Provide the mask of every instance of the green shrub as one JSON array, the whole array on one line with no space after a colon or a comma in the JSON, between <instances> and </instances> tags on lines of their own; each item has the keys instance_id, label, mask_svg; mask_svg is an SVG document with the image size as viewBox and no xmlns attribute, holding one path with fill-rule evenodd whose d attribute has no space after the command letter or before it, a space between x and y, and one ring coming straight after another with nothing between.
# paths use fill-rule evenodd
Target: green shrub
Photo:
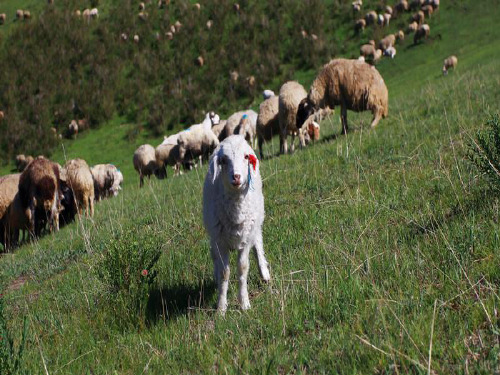
<instances>
[{"instance_id":1,"label":"green shrub","mask_svg":"<svg viewBox=\"0 0 500 375\"><path fill-rule=\"evenodd\" d=\"M19 373L27 334L27 321L25 316L24 321L24 328L18 348L16 349L12 335L7 326L7 318L5 315L5 304L3 296L0 293L0 374L5 375L9 375Z\"/></svg>"},{"instance_id":2,"label":"green shrub","mask_svg":"<svg viewBox=\"0 0 500 375\"><path fill-rule=\"evenodd\" d=\"M486 128L478 131L476 137L471 142L469 146L468 157L478 169L480 173L484 175L489 182L490 187L495 190L500 190L500 121L499 114L494 114L486 123Z\"/></svg>"},{"instance_id":3,"label":"green shrub","mask_svg":"<svg viewBox=\"0 0 500 375\"><path fill-rule=\"evenodd\" d=\"M97 256L97 263L94 268L97 276L104 287L107 302L111 300L118 318L127 323L135 324L144 320L145 312L151 289L155 282L157 275L156 265L162 252L163 247L160 241L161 235L145 224L139 231L123 229L108 240L103 241L99 247L101 252Z\"/></svg>"}]
</instances>

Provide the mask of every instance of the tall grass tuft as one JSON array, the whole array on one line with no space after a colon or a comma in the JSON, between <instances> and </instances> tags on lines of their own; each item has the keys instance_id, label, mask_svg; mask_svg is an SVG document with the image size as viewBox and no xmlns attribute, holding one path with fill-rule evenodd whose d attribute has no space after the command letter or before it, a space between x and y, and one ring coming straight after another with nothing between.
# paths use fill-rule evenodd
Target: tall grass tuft
<instances>
[{"instance_id":1,"label":"tall grass tuft","mask_svg":"<svg viewBox=\"0 0 500 375\"><path fill-rule=\"evenodd\" d=\"M0 293L0 374L7 375L15 374L19 373L28 329L26 316L24 320L24 327L22 333L21 339L17 348L14 344L14 339L11 332L7 326L7 318L5 314L5 304L3 296Z\"/></svg>"}]
</instances>

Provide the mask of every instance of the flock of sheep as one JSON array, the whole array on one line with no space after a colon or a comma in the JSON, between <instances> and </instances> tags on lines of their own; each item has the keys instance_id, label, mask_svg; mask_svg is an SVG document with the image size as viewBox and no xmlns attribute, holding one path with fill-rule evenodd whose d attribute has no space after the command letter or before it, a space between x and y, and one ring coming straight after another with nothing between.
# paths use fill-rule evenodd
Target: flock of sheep
<instances>
[{"instance_id":1,"label":"flock of sheep","mask_svg":"<svg viewBox=\"0 0 500 375\"><path fill-rule=\"evenodd\" d=\"M375 62L382 53L394 57L396 40L404 40L404 31L380 39L379 49L375 50L375 42L362 46L360 51L363 59L335 59L324 65L313 82L308 92L296 80L283 83L277 96L271 89L263 92L264 99L259 108L259 113L249 109L236 112L224 121L215 112L208 112L203 121L175 134L168 136L156 148L148 144L140 146L133 155L133 163L143 187L145 177L155 175L159 178L166 178L168 165L174 168L174 176L209 159L209 166L203 190L203 217L205 227L210 237L210 245L218 291L217 309L222 313L226 312L229 275L229 254L231 249L238 250L239 301L242 309L250 308L247 286L250 250L255 247L259 270L264 282L271 278L264 252L262 229L265 214L259 161L254 150L258 148L262 159L263 144L278 134L280 139L280 153L294 152L296 136L301 148L320 139L320 121L340 105L342 133L348 132L347 111L371 111L373 116L371 127L376 127L380 120L388 115L388 91L383 79L374 66L365 63L364 58L370 56ZM85 211L88 216L93 216L94 201L118 194L124 176L112 164L101 164L90 168L83 159L74 159L67 162L64 167L45 158L19 155L16 164L21 173L0 177L0 242L8 249L18 244L21 232L37 239L48 226L48 231L58 231L61 222L66 224ZM412 9L421 9L414 16L409 28L415 32L414 42L429 35L430 28L422 21L439 7L439 0L415 0L410 5L404 0L400 0L393 8L399 13ZM371 11L356 23L356 27L377 22L386 25L395 14L390 6L386 6L383 16ZM451 56L444 61L443 74L457 65L457 56ZM68 129L70 135L78 134L79 123L73 120ZM361 12L362 0L354 0L353 12ZM287 137L292 137L289 148ZM145 11L142 2L139 10Z\"/></svg>"},{"instance_id":2,"label":"flock of sheep","mask_svg":"<svg viewBox=\"0 0 500 375\"><path fill-rule=\"evenodd\" d=\"M90 168L83 159L74 159L67 161L64 167L41 156L35 157L20 155L16 158L17 168L23 172L0 177L0 241L6 250L13 248L28 237L37 239L47 229L51 232L58 231L60 226L72 222L77 214L81 215L85 212L87 216L94 216L94 200L98 201L104 198L117 195L123 181L123 174L112 164L100 164Z\"/></svg>"}]
</instances>

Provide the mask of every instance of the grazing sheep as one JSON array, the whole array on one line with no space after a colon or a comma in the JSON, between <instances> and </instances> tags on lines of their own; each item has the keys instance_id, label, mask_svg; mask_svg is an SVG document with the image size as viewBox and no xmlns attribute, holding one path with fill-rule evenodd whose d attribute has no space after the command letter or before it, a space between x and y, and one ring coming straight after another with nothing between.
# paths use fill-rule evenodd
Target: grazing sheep
<instances>
[{"instance_id":1,"label":"grazing sheep","mask_svg":"<svg viewBox=\"0 0 500 375\"><path fill-rule=\"evenodd\" d=\"M255 87L256 81L255 77L253 75L248 77L247 77L246 81L248 86L251 88Z\"/></svg>"},{"instance_id":2,"label":"grazing sheep","mask_svg":"<svg viewBox=\"0 0 500 375\"><path fill-rule=\"evenodd\" d=\"M394 35L396 36L396 40L401 41L403 41L405 37L405 35L403 31L404 30L400 30Z\"/></svg>"},{"instance_id":3,"label":"grazing sheep","mask_svg":"<svg viewBox=\"0 0 500 375\"><path fill-rule=\"evenodd\" d=\"M383 16L383 25L385 26L389 26L392 15L388 13L385 13Z\"/></svg>"},{"instance_id":4,"label":"grazing sheep","mask_svg":"<svg viewBox=\"0 0 500 375\"><path fill-rule=\"evenodd\" d=\"M149 180L151 175L154 174L157 178L162 179L166 176L166 172L165 168L158 168L156 161L155 148L149 144L145 144L140 146L134 153L133 158L133 163L135 170L139 173L140 181L140 187L144 186L144 177L147 176Z\"/></svg>"},{"instance_id":5,"label":"grazing sheep","mask_svg":"<svg viewBox=\"0 0 500 375\"><path fill-rule=\"evenodd\" d=\"M220 134L218 139L224 139L234 134L242 134L240 133L245 130L240 126L243 115L247 115L252 127L256 128L257 119L258 115L255 111L251 110L246 110L244 111L239 111L231 115L227 120L226 125Z\"/></svg>"},{"instance_id":6,"label":"grazing sheep","mask_svg":"<svg viewBox=\"0 0 500 375\"><path fill-rule=\"evenodd\" d=\"M213 133L218 137L219 141L221 141L224 139L220 136L224 129L227 123L227 120L220 120L219 124L213 126L212 129Z\"/></svg>"},{"instance_id":7,"label":"grazing sheep","mask_svg":"<svg viewBox=\"0 0 500 375\"><path fill-rule=\"evenodd\" d=\"M26 156L22 154L16 156L16 160L15 162L17 170L20 172L24 171L25 169L34 159L32 156Z\"/></svg>"},{"instance_id":8,"label":"grazing sheep","mask_svg":"<svg viewBox=\"0 0 500 375\"><path fill-rule=\"evenodd\" d=\"M418 23L414 21L415 22L413 22L409 24L407 29L407 33L412 33L417 31L419 26L418 27Z\"/></svg>"},{"instance_id":9,"label":"grazing sheep","mask_svg":"<svg viewBox=\"0 0 500 375\"><path fill-rule=\"evenodd\" d=\"M82 11L82 16L85 21L90 22L91 17L90 14L90 9L84 9L83 13Z\"/></svg>"},{"instance_id":10,"label":"grazing sheep","mask_svg":"<svg viewBox=\"0 0 500 375\"><path fill-rule=\"evenodd\" d=\"M395 9L397 13L402 13L406 11L408 11L409 7L407 0L399 0L399 2L395 5Z\"/></svg>"},{"instance_id":11,"label":"grazing sheep","mask_svg":"<svg viewBox=\"0 0 500 375\"><path fill-rule=\"evenodd\" d=\"M7 17L5 13L1 13L0 16L0 25L3 25L6 21Z\"/></svg>"},{"instance_id":12,"label":"grazing sheep","mask_svg":"<svg viewBox=\"0 0 500 375\"><path fill-rule=\"evenodd\" d=\"M202 123L193 125L188 128L188 130L192 130L198 127L202 127L206 130L210 130L213 126L219 124L220 120L220 119L219 115L212 111L206 113L205 117Z\"/></svg>"},{"instance_id":13,"label":"grazing sheep","mask_svg":"<svg viewBox=\"0 0 500 375\"><path fill-rule=\"evenodd\" d=\"M24 17L24 11L19 9L17 10L16 11L16 19L18 20L22 20Z\"/></svg>"},{"instance_id":14,"label":"grazing sheep","mask_svg":"<svg viewBox=\"0 0 500 375\"><path fill-rule=\"evenodd\" d=\"M201 9L201 7L200 3L197 3L193 4L193 7L198 11L202 10Z\"/></svg>"},{"instance_id":15,"label":"grazing sheep","mask_svg":"<svg viewBox=\"0 0 500 375\"><path fill-rule=\"evenodd\" d=\"M358 19L355 24L355 28L354 26L355 31L359 33L360 31L364 30L366 26L366 23L365 19Z\"/></svg>"},{"instance_id":16,"label":"grazing sheep","mask_svg":"<svg viewBox=\"0 0 500 375\"><path fill-rule=\"evenodd\" d=\"M231 70L230 75L231 80L235 82L238 81L239 77L239 73L236 71L232 71Z\"/></svg>"},{"instance_id":17,"label":"grazing sheep","mask_svg":"<svg viewBox=\"0 0 500 375\"><path fill-rule=\"evenodd\" d=\"M264 101L260 104L256 127L260 157L263 158L263 143L271 140L274 135L280 134L279 115L279 96L272 96Z\"/></svg>"},{"instance_id":18,"label":"grazing sheep","mask_svg":"<svg viewBox=\"0 0 500 375\"><path fill-rule=\"evenodd\" d=\"M16 194L12 202L9 206L3 218L4 234L4 243L5 249L9 250L11 248L16 247L19 243L19 236L21 231L23 241L27 239L26 233L29 232L28 210L22 207L21 201L17 186L15 187Z\"/></svg>"},{"instance_id":19,"label":"grazing sheep","mask_svg":"<svg viewBox=\"0 0 500 375\"><path fill-rule=\"evenodd\" d=\"M354 2L353 1L352 6L353 13L357 13L361 11L361 5L356 2Z\"/></svg>"},{"instance_id":20,"label":"grazing sheep","mask_svg":"<svg viewBox=\"0 0 500 375\"><path fill-rule=\"evenodd\" d=\"M294 143L296 134L298 133L298 128L296 122L297 112L300 102L307 97L307 93L302 85L295 81L289 81L281 87L279 95L279 115L280 137L280 152L284 154L288 153L288 148L287 139L288 135L292 136L290 151L293 152L295 147Z\"/></svg>"},{"instance_id":21,"label":"grazing sheep","mask_svg":"<svg viewBox=\"0 0 500 375\"><path fill-rule=\"evenodd\" d=\"M90 17L94 19L99 17L99 13L97 8L94 8L90 10Z\"/></svg>"},{"instance_id":22,"label":"grazing sheep","mask_svg":"<svg viewBox=\"0 0 500 375\"><path fill-rule=\"evenodd\" d=\"M391 15L393 14L393 10L391 6L387 5L386 5L384 9L386 14L390 14Z\"/></svg>"},{"instance_id":23,"label":"grazing sheep","mask_svg":"<svg viewBox=\"0 0 500 375\"><path fill-rule=\"evenodd\" d=\"M149 16L147 12L142 11L138 13L138 17L141 21L146 22Z\"/></svg>"},{"instance_id":24,"label":"grazing sheep","mask_svg":"<svg viewBox=\"0 0 500 375\"><path fill-rule=\"evenodd\" d=\"M376 23L378 19L378 16L376 12L372 10L373 11L368 12L365 16L366 25L370 25Z\"/></svg>"},{"instance_id":25,"label":"grazing sheep","mask_svg":"<svg viewBox=\"0 0 500 375\"><path fill-rule=\"evenodd\" d=\"M420 26L424 21L425 19L425 15L424 12L420 10L411 17L411 21L417 22Z\"/></svg>"},{"instance_id":26,"label":"grazing sheep","mask_svg":"<svg viewBox=\"0 0 500 375\"><path fill-rule=\"evenodd\" d=\"M377 63L379 61L383 54L383 51L381 49L377 49L375 52L374 56L373 57L373 63Z\"/></svg>"},{"instance_id":27,"label":"grazing sheep","mask_svg":"<svg viewBox=\"0 0 500 375\"><path fill-rule=\"evenodd\" d=\"M75 10L74 14L76 17L80 17L82 14L80 10Z\"/></svg>"},{"instance_id":28,"label":"grazing sheep","mask_svg":"<svg viewBox=\"0 0 500 375\"><path fill-rule=\"evenodd\" d=\"M31 19L31 15L30 11L25 10L23 16L24 20L28 20Z\"/></svg>"},{"instance_id":29,"label":"grazing sheep","mask_svg":"<svg viewBox=\"0 0 500 375\"><path fill-rule=\"evenodd\" d=\"M202 67L204 64L204 60L202 56L198 56L195 62L197 66Z\"/></svg>"},{"instance_id":30,"label":"grazing sheep","mask_svg":"<svg viewBox=\"0 0 500 375\"><path fill-rule=\"evenodd\" d=\"M36 237L40 235L46 219L48 219L50 231L59 231L59 220L60 198L59 193L60 189L59 184L60 179L58 166L49 160L44 158L36 157L26 168L22 173L19 180L19 191L22 207L25 211L28 208L29 232Z\"/></svg>"},{"instance_id":31,"label":"grazing sheep","mask_svg":"<svg viewBox=\"0 0 500 375\"><path fill-rule=\"evenodd\" d=\"M139 35L135 34L133 38L133 41L137 44L139 43L140 39Z\"/></svg>"},{"instance_id":32,"label":"grazing sheep","mask_svg":"<svg viewBox=\"0 0 500 375\"><path fill-rule=\"evenodd\" d=\"M10 248L10 238L8 228L6 224L9 208L14 200L18 192L18 189L20 174L13 174L0 177L0 243L2 243L6 249Z\"/></svg>"},{"instance_id":33,"label":"grazing sheep","mask_svg":"<svg viewBox=\"0 0 500 375\"><path fill-rule=\"evenodd\" d=\"M139 5L139 11L144 11L145 9L145 4L144 2L140 2Z\"/></svg>"},{"instance_id":34,"label":"grazing sheep","mask_svg":"<svg viewBox=\"0 0 500 375\"><path fill-rule=\"evenodd\" d=\"M298 136L299 140L299 144L303 147L307 146L310 142L314 142L319 140L320 136L320 125L316 121L312 120L312 116L309 121L309 118L299 130Z\"/></svg>"},{"instance_id":35,"label":"grazing sheep","mask_svg":"<svg viewBox=\"0 0 500 375\"><path fill-rule=\"evenodd\" d=\"M68 126L68 138L76 138L79 128L77 122L74 120L72 120L70 124Z\"/></svg>"},{"instance_id":36,"label":"grazing sheep","mask_svg":"<svg viewBox=\"0 0 500 375\"><path fill-rule=\"evenodd\" d=\"M383 51L384 51L395 44L396 38L395 34L390 34L386 36L379 42L379 48Z\"/></svg>"},{"instance_id":37,"label":"grazing sheep","mask_svg":"<svg viewBox=\"0 0 500 375\"><path fill-rule=\"evenodd\" d=\"M61 207L59 217L60 226L62 227L74 221L78 211L76 203L74 196L73 191L68 185L65 180L66 178L61 175L60 182L60 203ZM65 173L63 170L63 174Z\"/></svg>"},{"instance_id":38,"label":"grazing sheep","mask_svg":"<svg viewBox=\"0 0 500 375\"><path fill-rule=\"evenodd\" d=\"M109 164L99 164L94 166L90 169L93 178L94 190L94 197L97 202L112 195L116 196L121 188L120 184L123 180L123 176L116 166Z\"/></svg>"},{"instance_id":39,"label":"grazing sheep","mask_svg":"<svg viewBox=\"0 0 500 375\"><path fill-rule=\"evenodd\" d=\"M370 44L365 44L360 47L360 56L363 56L365 59L369 57L373 58L373 57L375 54L375 50L376 50L374 46Z\"/></svg>"},{"instance_id":40,"label":"grazing sheep","mask_svg":"<svg viewBox=\"0 0 500 375\"><path fill-rule=\"evenodd\" d=\"M199 158L200 166L203 159L207 160L210 154L219 144L218 138L211 130L201 126L184 131L180 133L177 142L179 146L179 160L178 158L176 169L180 171L180 165Z\"/></svg>"},{"instance_id":41,"label":"grazing sheep","mask_svg":"<svg viewBox=\"0 0 500 375\"><path fill-rule=\"evenodd\" d=\"M120 36L122 41L127 41L128 39L128 35L126 33L122 33Z\"/></svg>"},{"instance_id":42,"label":"grazing sheep","mask_svg":"<svg viewBox=\"0 0 500 375\"><path fill-rule=\"evenodd\" d=\"M212 28L213 24L213 20L208 20L206 24L207 29L210 30Z\"/></svg>"},{"instance_id":43,"label":"grazing sheep","mask_svg":"<svg viewBox=\"0 0 500 375\"><path fill-rule=\"evenodd\" d=\"M251 308L247 288L247 280L249 268L249 254L253 246L256 251L258 267L262 278L266 282L270 280L270 274L263 246L262 229L265 213L259 162L253 150L241 136L233 135L222 142L213 153L203 189L203 217L204 225L210 237L211 253L214 266L214 277L218 287L218 295L217 308L223 315L227 308L227 293L230 273L229 262L230 251L234 249L238 251L238 269L239 289L238 298L241 308L245 310Z\"/></svg>"},{"instance_id":44,"label":"grazing sheep","mask_svg":"<svg viewBox=\"0 0 500 375\"><path fill-rule=\"evenodd\" d=\"M5 117L5 115L3 111L0 111L0 121L2 121Z\"/></svg>"},{"instance_id":45,"label":"grazing sheep","mask_svg":"<svg viewBox=\"0 0 500 375\"><path fill-rule=\"evenodd\" d=\"M313 83L306 99L301 102L297 115L297 126L300 127L311 114L319 109L328 107L333 109L337 105L341 105L342 133L348 132L347 116L347 110L359 111L371 110L373 114L373 120L370 127L375 127L381 119L386 117L388 113L388 91L383 79L376 69L365 63L356 60L334 59L323 67Z\"/></svg>"},{"instance_id":46,"label":"grazing sheep","mask_svg":"<svg viewBox=\"0 0 500 375\"><path fill-rule=\"evenodd\" d=\"M155 155L156 161L158 168L165 168L165 178L168 174L167 171L166 166L169 165L174 167L174 174L180 173L180 170L178 170L178 164L177 164L180 159L179 154L179 147L178 143L179 133L165 138L163 142L155 148Z\"/></svg>"},{"instance_id":47,"label":"grazing sheep","mask_svg":"<svg viewBox=\"0 0 500 375\"><path fill-rule=\"evenodd\" d=\"M424 24L422 25L421 25L414 35L414 44L417 44L421 39L425 39L429 36L430 32L430 28L428 24Z\"/></svg>"},{"instance_id":48,"label":"grazing sheep","mask_svg":"<svg viewBox=\"0 0 500 375\"><path fill-rule=\"evenodd\" d=\"M177 20L174 24L175 31L177 34L180 30L182 26L181 22Z\"/></svg>"},{"instance_id":49,"label":"grazing sheep","mask_svg":"<svg viewBox=\"0 0 500 375\"><path fill-rule=\"evenodd\" d=\"M233 9L237 12L241 11L240 10L240 5L238 3L234 3L233 5Z\"/></svg>"},{"instance_id":50,"label":"grazing sheep","mask_svg":"<svg viewBox=\"0 0 500 375\"><path fill-rule=\"evenodd\" d=\"M166 36L168 40L172 40L173 38L173 33L169 31L170 32L166 32L165 35Z\"/></svg>"},{"instance_id":51,"label":"grazing sheep","mask_svg":"<svg viewBox=\"0 0 500 375\"><path fill-rule=\"evenodd\" d=\"M274 96L275 96L275 95L274 91L267 89L265 90L264 90L262 94L263 94L263 100L266 100Z\"/></svg>"},{"instance_id":52,"label":"grazing sheep","mask_svg":"<svg viewBox=\"0 0 500 375\"><path fill-rule=\"evenodd\" d=\"M377 24L382 26L383 24L384 26L384 18L383 14L378 14L377 19Z\"/></svg>"},{"instance_id":53,"label":"grazing sheep","mask_svg":"<svg viewBox=\"0 0 500 375\"><path fill-rule=\"evenodd\" d=\"M425 16L430 18L434 10L434 9L432 5L425 5L423 6L422 6L421 10L425 15Z\"/></svg>"},{"instance_id":54,"label":"grazing sheep","mask_svg":"<svg viewBox=\"0 0 500 375\"><path fill-rule=\"evenodd\" d=\"M255 143L256 137L256 127L257 117L253 115L252 119L248 114L244 114L241 118L240 122L236 129L235 134L239 134L244 136L245 140L254 148L256 147Z\"/></svg>"},{"instance_id":55,"label":"grazing sheep","mask_svg":"<svg viewBox=\"0 0 500 375\"><path fill-rule=\"evenodd\" d=\"M448 70L451 68L455 69L458 63L458 60L456 56L454 55L452 55L450 56L444 60L442 71L444 75L448 74Z\"/></svg>"},{"instance_id":56,"label":"grazing sheep","mask_svg":"<svg viewBox=\"0 0 500 375\"><path fill-rule=\"evenodd\" d=\"M368 44L369 44L375 47L376 43L375 44L375 40L369 40Z\"/></svg>"},{"instance_id":57,"label":"grazing sheep","mask_svg":"<svg viewBox=\"0 0 500 375\"><path fill-rule=\"evenodd\" d=\"M173 35L174 33L175 35L176 29L174 25L171 25L170 27L170 31Z\"/></svg>"},{"instance_id":58,"label":"grazing sheep","mask_svg":"<svg viewBox=\"0 0 500 375\"><path fill-rule=\"evenodd\" d=\"M427 0L427 3L432 6L433 6L435 12L439 7L440 1L441 0Z\"/></svg>"},{"instance_id":59,"label":"grazing sheep","mask_svg":"<svg viewBox=\"0 0 500 375\"><path fill-rule=\"evenodd\" d=\"M392 58L393 59L395 57L396 53L396 49L392 46L390 46L384 51L384 55Z\"/></svg>"},{"instance_id":60,"label":"grazing sheep","mask_svg":"<svg viewBox=\"0 0 500 375\"><path fill-rule=\"evenodd\" d=\"M86 211L86 216L89 217L94 215L94 182L92 173L87 163L82 159L71 159L66 163L64 168L65 170L66 183L72 190L77 206L80 215L82 215L84 210Z\"/></svg>"}]
</instances>

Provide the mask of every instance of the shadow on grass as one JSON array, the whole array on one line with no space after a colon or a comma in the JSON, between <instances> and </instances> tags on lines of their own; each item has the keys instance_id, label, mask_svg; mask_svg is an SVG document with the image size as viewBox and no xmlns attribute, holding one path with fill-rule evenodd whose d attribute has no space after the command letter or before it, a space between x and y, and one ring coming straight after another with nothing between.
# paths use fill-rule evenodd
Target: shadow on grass
<instances>
[{"instance_id":1,"label":"shadow on grass","mask_svg":"<svg viewBox=\"0 0 500 375\"><path fill-rule=\"evenodd\" d=\"M153 324L161 320L166 321L178 316L187 314L191 308L196 309L209 309L213 307L211 300L216 291L216 286L213 281L203 280L197 285L187 285L181 284L159 289L153 290L150 295L146 310L146 320L148 324Z\"/></svg>"}]
</instances>

